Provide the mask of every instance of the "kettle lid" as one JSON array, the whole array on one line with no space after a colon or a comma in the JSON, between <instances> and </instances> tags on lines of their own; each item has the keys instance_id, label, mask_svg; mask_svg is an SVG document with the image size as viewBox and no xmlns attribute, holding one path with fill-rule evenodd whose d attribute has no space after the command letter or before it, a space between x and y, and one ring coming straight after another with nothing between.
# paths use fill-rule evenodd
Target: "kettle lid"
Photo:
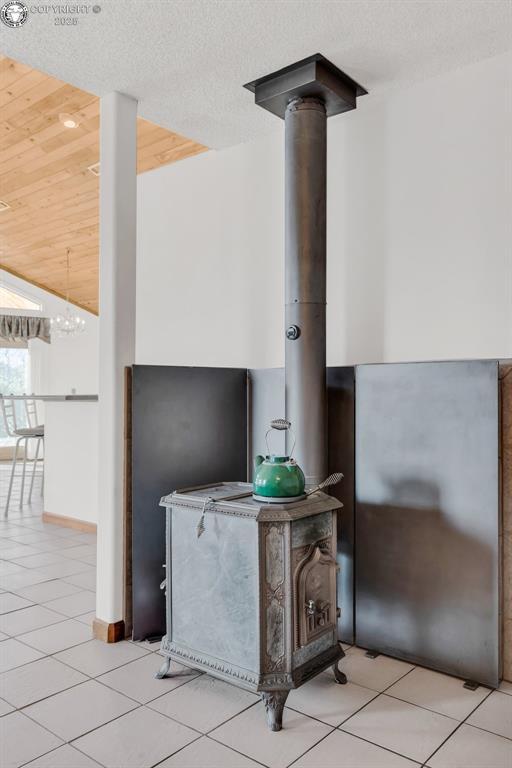
<instances>
[{"instance_id":1,"label":"kettle lid","mask_svg":"<svg viewBox=\"0 0 512 768\"><path fill-rule=\"evenodd\" d=\"M265 460L270 463L275 464L279 464L286 463L290 461L290 457L288 456L283 456L272 454L271 454L267 456Z\"/></svg>"}]
</instances>

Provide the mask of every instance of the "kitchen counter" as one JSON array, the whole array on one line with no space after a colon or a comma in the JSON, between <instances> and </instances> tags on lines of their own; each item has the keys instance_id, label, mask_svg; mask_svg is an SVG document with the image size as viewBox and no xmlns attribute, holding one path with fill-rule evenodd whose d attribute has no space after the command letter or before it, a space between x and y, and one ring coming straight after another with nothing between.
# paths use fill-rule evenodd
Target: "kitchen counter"
<instances>
[{"instance_id":1,"label":"kitchen counter","mask_svg":"<svg viewBox=\"0 0 512 768\"><path fill-rule=\"evenodd\" d=\"M17 395L2 393L0 393L0 398L4 399L19 400L34 400L46 402L63 402L67 401L78 402L98 402L98 395L81 394L59 395L43 395L31 394Z\"/></svg>"},{"instance_id":2,"label":"kitchen counter","mask_svg":"<svg viewBox=\"0 0 512 768\"><path fill-rule=\"evenodd\" d=\"M98 445L99 441L98 418L98 395L93 394L21 395L0 394L0 398L19 400L35 400L42 403L38 415L45 427L44 448L44 512L52 517L52 522L59 522L57 518L72 518L82 523L97 524L98 468Z\"/></svg>"}]
</instances>

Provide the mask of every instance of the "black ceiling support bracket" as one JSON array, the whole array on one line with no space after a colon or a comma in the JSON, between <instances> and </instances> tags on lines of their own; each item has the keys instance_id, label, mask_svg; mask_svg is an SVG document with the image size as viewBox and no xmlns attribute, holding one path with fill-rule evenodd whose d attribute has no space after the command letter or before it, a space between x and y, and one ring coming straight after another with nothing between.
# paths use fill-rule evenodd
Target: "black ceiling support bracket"
<instances>
[{"instance_id":1,"label":"black ceiling support bracket","mask_svg":"<svg viewBox=\"0 0 512 768\"><path fill-rule=\"evenodd\" d=\"M293 100L305 97L315 97L323 101L325 105L327 117L342 113L356 108L356 97L367 94L366 90L322 55L318 53L247 84L243 86L255 94L255 103L283 119L288 105Z\"/></svg>"}]
</instances>

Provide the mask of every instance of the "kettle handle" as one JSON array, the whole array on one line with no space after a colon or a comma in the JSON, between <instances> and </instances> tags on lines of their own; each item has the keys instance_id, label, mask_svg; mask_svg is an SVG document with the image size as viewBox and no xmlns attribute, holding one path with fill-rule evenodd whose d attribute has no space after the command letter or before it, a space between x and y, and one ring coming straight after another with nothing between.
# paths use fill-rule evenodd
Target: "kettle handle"
<instances>
[{"instance_id":1,"label":"kettle handle","mask_svg":"<svg viewBox=\"0 0 512 768\"><path fill-rule=\"evenodd\" d=\"M270 427L267 431L265 435L265 440L267 448L267 454L271 456L268 440L268 435L273 432L271 430L283 431L287 430L292 434L293 438L293 442L291 450L289 454L290 460L292 457L296 442L296 437L294 432L291 428L291 422L286 419L278 418L280 419L275 419L270 422Z\"/></svg>"}]
</instances>

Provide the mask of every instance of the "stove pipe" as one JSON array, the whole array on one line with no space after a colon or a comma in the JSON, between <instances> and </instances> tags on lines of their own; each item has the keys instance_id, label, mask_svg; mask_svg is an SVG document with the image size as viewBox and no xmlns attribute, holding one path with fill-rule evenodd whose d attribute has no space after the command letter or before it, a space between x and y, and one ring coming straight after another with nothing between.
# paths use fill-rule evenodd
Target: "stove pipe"
<instances>
[{"instance_id":1,"label":"stove pipe","mask_svg":"<svg viewBox=\"0 0 512 768\"><path fill-rule=\"evenodd\" d=\"M327 167L326 142L327 116L355 109L357 96L365 94L365 90L320 54L315 55L246 85L255 95L255 102L285 120L285 309L286 413L296 437L295 457L305 473L307 486L315 485L323 480L327 473L326 312L326 173Z\"/></svg>"},{"instance_id":2,"label":"stove pipe","mask_svg":"<svg viewBox=\"0 0 512 768\"><path fill-rule=\"evenodd\" d=\"M296 458L306 475L306 484L311 486L320 483L327 475L326 332L326 137L327 121L326 108L322 99L306 97L292 100L286 108L285 117L285 316L286 333L285 348L286 416L291 422L297 441Z\"/></svg>"}]
</instances>

